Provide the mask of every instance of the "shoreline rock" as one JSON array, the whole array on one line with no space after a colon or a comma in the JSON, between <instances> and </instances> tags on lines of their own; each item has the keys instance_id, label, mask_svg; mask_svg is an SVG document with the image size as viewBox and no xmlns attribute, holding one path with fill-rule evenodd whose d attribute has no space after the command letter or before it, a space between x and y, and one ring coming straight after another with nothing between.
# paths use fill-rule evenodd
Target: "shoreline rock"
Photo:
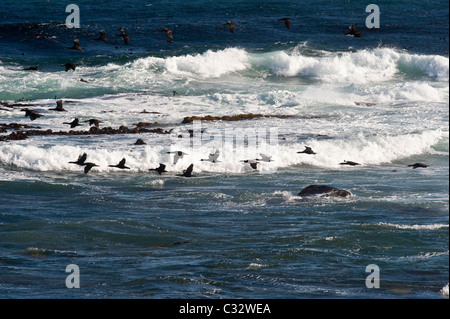
<instances>
[{"instance_id":1,"label":"shoreline rock","mask_svg":"<svg viewBox=\"0 0 450 319\"><path fill-rule=\"evenodd\" d=\"M350 191L333 187L325 185L309 185L298 193L298 196L305 197L309 196L330 197L349 197L353 195Z\"/></svg>"}]
</instances>

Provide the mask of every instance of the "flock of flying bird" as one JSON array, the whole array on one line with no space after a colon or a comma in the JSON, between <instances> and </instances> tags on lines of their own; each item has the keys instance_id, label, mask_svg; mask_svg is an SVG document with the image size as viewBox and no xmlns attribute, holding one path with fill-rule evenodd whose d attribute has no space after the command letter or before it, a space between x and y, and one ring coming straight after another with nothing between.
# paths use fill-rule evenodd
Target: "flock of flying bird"
<instances>
[{"instance_id":1,"label":"flock of flying bird","mask_svg":"<svg viewBox=\"0 0 450 319\"><path fill-rule=\"evenodd\" d=\"M348 27L349 31L343 35L355 37L361 37L362 35L361 31L358 30L357 24L353 24ZM114 36L117 37L121 37L123 40L125 45L128 45L130 41L130 38L125 29L122 26L120 29L120 34ZM173 31L165 26L164 28L157 30L157 32L161 32L166 34L169 39L168 42L174 42ZM110 43L109 39L107 38L105 30L99 30L100 36L92 40L98 41L102 41L106 43ZM83 51L79 39L75 39L73 42L73 46L67 49L77 50L81 52ZM236 23L228 20L227 22L220 25L228 26L230 32L234 33L236 29ZM282 21L285 25L288 30L291 26L291 18L284 17L276 21Z\"/></svg>"},{"instance_id":2,"label":"flock of flying bird","mask_svg":"<svg viewBox=\"0 0 450 319\"><path fill-rule=\"evenodd\" d=\"M83 153L76 161L69 162L77 165L84 166L84 173L86 174L94 167L99 166L91 162L86 162L87 154ZM272 161L270 156L260 154L262 159L248 160L242 160L241 162L249 164L252 169L257 169L257 164L261 161L268 162ZM32 121L44 115L37 112L26 108L21 110L25 112L25 116L29 117ZM355 24L348 27L349 31L344 35L358 37L362 36L361 32L357 29L357 25ZM124 28L120 27L120 33L114 37L121 37L127 46L130 41L129 36ZM208 159L201 159L201 161L209 161L216 164L219 156L219 150L215 150L217 152L209 154ZM193 162L183 173L176 176L193 177ZM168 42L173 42L173 31L166 27L157 31L164 32L169 38ZM109 43L105 30L99 30L100 36L94 40ZM174 164L187 153L180 151L174 152L167 152L167 154L174 153ZM150 171L155 171L160 174L167 172L165 164L160 163L159 167L150 169ZM74 39L73 46L67 49L77 50L83 52L79 39ZM130 169L130 167L125 166L126 160L124 157L118 164L108 166L123 169ZM60 66L64 66L66 72L76 69L76 64L72 63L67 63ZM231 33L235 32L236 24L231 21L227 21L223 26L228 26ZM71 122L65 122L62 124L68 124L72 128L81 125L77 117ZM304 150L296 153L301 153L313 155L316 154L309 146L305 146ZM290 29L291 23L291 18L282 18L278 20L284 22L286 28ZM63 107L61 99L57 103L57 107L49 110L62 111L66 111ZM100 121L95 119L90 119L83 122L89 122L89 125L99 126ZM361 164L351 161L343 161L340 165L356 166ZM407 165L415 169L421 167L429 167L422 163ZM29 68L30 71L36 68ZM79 79L84 82L88 82L82 79Z\"/></svg>"},{"instance_id":3,"label":"flock of flying bird","mask_svg":"<svg viewBox=\"0 0 450 319\"><path fill-rule=\"evenodd\" d=\"M125 29L122 26L120 29L120 34L114 36L117 37L121 37L123 40L125 45L128 45L130 41L130 38ZM166 34L169 39L168 42L173 42L174 39L172 30L166 27L164 27L156 32L162 32ZM105 30L99 30L100 36L92 40L98 41L102 41L106 43L110 43L109 39L107 38ZM74 39L72 47L68 47L67 49L77 50L78 51L83 52L80 41L79 39ZM229 27L230 32L234 33L236 24L231 21L227 21L224 25ZM284 21L287 28L290 28L290 18L283 18L278 21ZM66 68L66 72L71 68L73 68L74 64L69 64L69 66L65 63Z\"/></svg>"},{"instance_id":4,"label":"flock of flying bird","mask_svg":"<svg viewBox=\"0 0 450 319\"><path fill-rule=\"evenodd\" d=\"M86 162L87 157L87 153L81 154L76 161L71 161L68 163L76 164L84 167L84 173L87 174L93 167L100 166L96 164L91 162ZM252 169L257 169L257 164L261 161L267 162L271 162L271 156L260 154L262 159L248 160L242 160L241 162L249 164ZM210 153L207 159L201 159L201 161L208 161L214 163L219 163L218 158L220 154L220 150L216 150L214 153ZM184 157L187 153L180 151L174 151L172 152L166 152L166 154L174 154L173 161L174 166L178 161L178 160ZM192 174L194 165L192 162L186 170L184 170L182 174L178 174L177 176L190 177L195 177ZM130 169L130 167L125 166L126 160L124 157L118 164L114 165L108 165L109 167L113 167L121 169ZM166 165L160 162L159 167L150 169L148 170L158 172L160 175L166 172ZM308 153L304 151L305 152L297 152L300 153Z\"/></svg>"}]
</instances>

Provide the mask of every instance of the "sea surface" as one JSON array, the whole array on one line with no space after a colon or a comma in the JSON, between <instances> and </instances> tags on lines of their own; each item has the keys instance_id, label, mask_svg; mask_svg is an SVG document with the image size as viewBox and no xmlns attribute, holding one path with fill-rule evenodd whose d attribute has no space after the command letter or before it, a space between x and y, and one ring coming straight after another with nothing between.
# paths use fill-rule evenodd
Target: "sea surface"
<instances>
[{"instance_id":1,"label":"sea surface","mask_svg":"<svg viewBox=\"0 0 450 319\"><path fill-rule=\"evenodd\" d=\"M240 298L308 299L319 298L344 299L448 299L449 256L449 2L445 1L378 1L380 28L366 27L366 4L359 1L128 1L58 1L0 1L0 187L0 299L74 298L199 299ZM352 197L340 198L297 195L307 185L326 185L351 191ZM74 2L80 10L80 28L68 28L66 6ZM96 166L84 174L84 166L71 163L84 153ZM343 35L356 23L363 36L353 37ZM33 120L25 116L24 107L43 115ZM110 42L94 41L103 28ZM218 150L218 162L201 161ZM122 26L129 35L127 46L119 35ZM80 40L83 51L71 50L75 38ZM21 139L10 138L30 129L36 131ZM193 177L179 176L193 163ZM87 122L89 118L101 120L98 130ZM123 158L128 169L111 168ZM72 128L67 124L77 117L82 125ZM173 151L186 152L175 164ZM64 112L51 110L62 99ZM152 171L162 163L166 165L166 173ZM244 161L259 159L256 170ZM229 20L237 24L233 33L225 24ZM291 17L290 29L278 19ZM76 63L76 69L65 71L65 63ZM173 39L158 30L171 28ZM297 153L310 146L316 154ZM427 167L411 168L413 163L424 163ZM361 165L340 165L349 160ZM147 144L134 145L139 138Z\"/></svg>"}]
</instances>

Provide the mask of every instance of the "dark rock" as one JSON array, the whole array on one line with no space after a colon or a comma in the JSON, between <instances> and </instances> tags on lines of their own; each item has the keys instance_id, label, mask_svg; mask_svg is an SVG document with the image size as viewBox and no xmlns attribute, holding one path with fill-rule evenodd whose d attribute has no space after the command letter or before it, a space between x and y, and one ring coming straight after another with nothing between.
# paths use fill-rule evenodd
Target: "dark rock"
<instances>
[{"instance_id":1,"label":"dark rock","mask_svg":"<svg viewBox=\"0 0 450 319\"><path fill-rule=\"evenodd\" d=\"M146 145L147 143L143 141L143 140L139 138L140 139L136 139L138 140L133 144L136 145Z\"/></svg>"},{"instance_id":2,"label":"dark rock","mask_svg":"<svg viewBox=\"0 0 450 319\"><path fill-rule=\"evenodd\" d=\"M349 197L353 195L350 191L329 186L325 185L310 185L301 191L300 191L298 195L303 197L308 196L333 197Z\"/></svg>"}]
</instances>

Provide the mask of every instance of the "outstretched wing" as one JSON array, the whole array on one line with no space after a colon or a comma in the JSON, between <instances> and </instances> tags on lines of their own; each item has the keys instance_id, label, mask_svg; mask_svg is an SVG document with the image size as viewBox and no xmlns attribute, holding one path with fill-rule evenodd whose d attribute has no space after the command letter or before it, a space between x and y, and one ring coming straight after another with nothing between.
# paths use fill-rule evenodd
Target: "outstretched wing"
<instances>
[{"instance_id":1,"label":"outstretched wing","mask_svg":"<svg viewBox=\"0 0 450 319\"><path fill-rule=\"evenodd\" d=\"M186 170L184 173L185 176L191 176L193 171L193 168L194 164L191 164Z\"/></svg>"},{"instance_id":2,"label":"outstretched wing","mask_svg":"<svg viewBox=\"0 0 450 319\"><path fill-rule=\"evenodd\" d=\"M84 153L78 157L78 161L76 162L80 163L80 164L85 162L87 158L87 153Z\"/></svg>"}]
</instances>

